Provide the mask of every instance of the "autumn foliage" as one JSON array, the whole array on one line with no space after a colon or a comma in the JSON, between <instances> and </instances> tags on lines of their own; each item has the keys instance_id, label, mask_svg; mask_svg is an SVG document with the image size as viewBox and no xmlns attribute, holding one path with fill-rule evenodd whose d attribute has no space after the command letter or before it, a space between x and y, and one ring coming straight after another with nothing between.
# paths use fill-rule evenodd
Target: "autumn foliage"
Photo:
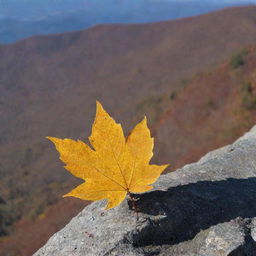
<instances>
[{"instance_id":1,"label":"autumn foliage","mask_svg":"<svg viewBox=\"0 0 256 256\"><path fill-rule=\"evenodd\" d=\"M103 108L101 104L97 102L96 118L92 127L92 133L89 138L92 148L83 142L69 139L60 139L47 136L55 145L60 154L60 159L66 164L65 168L75 176L86 181L64 196L71 196L86 200L90 200L94 201L104 199L108 199L107 210L120 204L125 198L128 193L138 193L145 192L153 188L151 185L157 180L162 172L166 169L167 165L150 165L149 163L153 155L153 139L147 126L146 117L137 125L126 139L124 135L122 127L113 120Z\"/></svg>"}]
</instances>

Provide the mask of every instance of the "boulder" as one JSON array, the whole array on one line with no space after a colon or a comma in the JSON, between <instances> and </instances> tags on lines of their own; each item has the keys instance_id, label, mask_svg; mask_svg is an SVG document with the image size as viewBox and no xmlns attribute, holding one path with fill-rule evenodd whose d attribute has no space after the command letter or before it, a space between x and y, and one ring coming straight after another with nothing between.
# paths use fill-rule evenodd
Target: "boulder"
<instances>
[{"instance_id":1,"label":"boulder","mask_svg":"<svg viewBox=\"0 0 256 256\"><path fill-rule=\"evenodd\" d=\"M163 175L154 185L154 190L140 195L135 195L139 218L137 218L130 201L126 199L120 206L107 211L103 210L106 202L102 201L93 203L87 207L75 217L65 227L50 238L46 245L36 252L33 256L123 256L149 256L153 255L166 256L243 256L256 256L256 125L249 132L232 144L211 152L206 155L196 163L190 164L169 174Z\"/></svg>"}]
</instances>

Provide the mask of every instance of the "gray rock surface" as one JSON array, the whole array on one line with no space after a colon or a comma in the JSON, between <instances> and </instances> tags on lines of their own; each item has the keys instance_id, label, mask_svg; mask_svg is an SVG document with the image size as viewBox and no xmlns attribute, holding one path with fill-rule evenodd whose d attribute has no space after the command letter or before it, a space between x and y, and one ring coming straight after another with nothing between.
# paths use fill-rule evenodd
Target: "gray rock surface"
<instances>
[{"instance_id":1,"label":"gray rock surface","mask_svg":"<svg viewBox=\"0 0 256 256\"><path fill-rule=\"evenodd\" d=\"M256 256L256 126L246 134L231 145L222 148L209 153L197 162L186 166L174 172L160 177L153 191L140 195L136 195L139 212L139 221L132 209L131 203L126 200L120 206L108 211L104 210L105 202L99 202L93 203L87 207L60 231L51 237L44 247L34 254L34 256L115 256L143 256L157 255L162 256L241 256Z\"/></svg>"}]
</instances>

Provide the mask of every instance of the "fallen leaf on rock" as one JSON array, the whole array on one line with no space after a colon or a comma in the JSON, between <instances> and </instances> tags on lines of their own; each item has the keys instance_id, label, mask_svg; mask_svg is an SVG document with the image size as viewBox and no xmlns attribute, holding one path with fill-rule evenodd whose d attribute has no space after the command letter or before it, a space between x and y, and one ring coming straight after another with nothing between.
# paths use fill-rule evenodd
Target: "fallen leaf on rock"
<instances>
[{"instance_id":1,"label":"fallen leaf on rock","mask_svg":"<svg viewBox=\"0 0 256 256\"><path fill-rule=\"evenodd\" d=\"M145 117L139 124L138 123L127 138L125 138L121 125L116 123L103 108L101 104L97 101L97 108L95 120L92 129L92 133L89 139L92 148L80 140L76 141L69 139L60 139L52 137L46 137L54 143L57 150L60 154L60 159L66 164L65 168L75 176L86 181L64 196L70 196L93 201L107 199L108 203L106 209L112 208L120 204L125 198L128 193L138 193L145 192L153 188L151 185L158 179L160 175L168 165L150 165L149 162L153 155L153 139L147 126L147 121Z\"/></svg>"}]
</instances>

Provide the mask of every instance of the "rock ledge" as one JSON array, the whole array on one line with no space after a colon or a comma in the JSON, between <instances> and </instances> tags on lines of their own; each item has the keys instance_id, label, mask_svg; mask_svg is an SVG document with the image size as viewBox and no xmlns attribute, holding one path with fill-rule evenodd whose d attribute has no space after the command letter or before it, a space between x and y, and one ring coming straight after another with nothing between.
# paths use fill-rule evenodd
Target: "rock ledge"
<instances>
[{"instance_id":1,"label":"rock ledge","mask_svg":"<svg viewBox=\"0 0 256 256\"><path fill-rule=\"evenodd\" d=\"M36 252L34 256L106 256L114 255L119 256L147 256L154 255L165 256L169 255L180 256L256 256L256 125L246 134L231 145L222 148L209 153L197 162L186 166L174 172L160 177L153 191L137 196L137 202L140 213L138 222L129 202L123 202L120 206L108 211L103 211L105 202L96 202L85 208L81 213L71 220L69 224L50 238L46 245Z\"/></svg>"}]
</instances>

